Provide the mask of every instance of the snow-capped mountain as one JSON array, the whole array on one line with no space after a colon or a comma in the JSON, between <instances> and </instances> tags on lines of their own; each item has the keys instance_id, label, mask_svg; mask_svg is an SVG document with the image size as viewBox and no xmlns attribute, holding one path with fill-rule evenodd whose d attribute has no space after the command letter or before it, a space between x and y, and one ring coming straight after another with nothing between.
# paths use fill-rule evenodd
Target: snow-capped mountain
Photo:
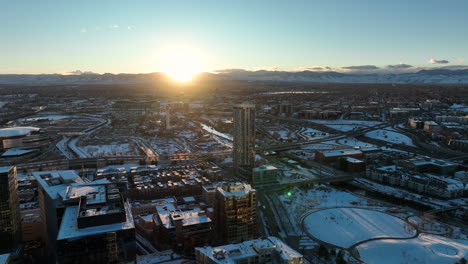
<instances>
[{"instance_id":1,"label":"snow-capped mountain","mask_svg":"<svg viewBox=\"0 0 468 264\"><path fill-rule=\"evenodd\" d=\"M344 73L332 71L302 71L298 72L280 71L270 71L262 70L258 71L236 70L226 70L219 73L203 73L198 75L195 79L208 80L236 80L259 81L299 82L318 83L384 83L407 84L468 84L468 69L459 69L455 70L443 69L432 69L428 70L421 70L416 72L396 73ZM86 72L80 72L77 74L45 74L39 75L23 74L6 74L0 75L0 84L52 85L50 84L63 85L104 84L123 84L146 83L169 79L166 73L131 74L98 74Z\"/></svg>"},{"instance_id":2,"label":"snow-capped mountain","mask_svg":"<svg viewBox=\"0 0 468 264\"><path fill-rule=\"evenodd\" d=\"M468 69L458 70L436 69L434 70L422 70L417 72L403 73L366 74L352 73L341 73L332 71L320 72L307 71L297 72L275 71L256 71L254 72L238 70L220 74L227 79L246 80L298 82L340 83L387 83L410 84L468 84Z\"/></svg>"}]
</instances>

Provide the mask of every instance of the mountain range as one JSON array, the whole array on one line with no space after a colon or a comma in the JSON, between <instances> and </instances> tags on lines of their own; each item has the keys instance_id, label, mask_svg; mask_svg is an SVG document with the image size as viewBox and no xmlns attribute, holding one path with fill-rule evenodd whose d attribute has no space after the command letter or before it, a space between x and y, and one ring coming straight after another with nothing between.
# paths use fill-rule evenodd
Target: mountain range
<instances>
[{"instance_id":1,"label":"mountain range","mask_svg":"<svg viewBox=\"0 0 468 264\"><path fill-rule=\"evenodd\" d=\"M252 71L239 69L225 70L215 73L201 73L194 77L195 80L234 80L257 81L297 82L316 83L372 83L417 84L468 84L468 68L455 70L445 69L425 69L414 72L392 73L345 73L333 71L270 71L266 70ZM75 71L70 74L0 74L0 84L31 85L73 85L96 84L126 84L147 83L169 79L168 75L160 72L156 73L128 74L110 74L112 73L99 74L88 72Z\"/></svg>"}]
</instances>

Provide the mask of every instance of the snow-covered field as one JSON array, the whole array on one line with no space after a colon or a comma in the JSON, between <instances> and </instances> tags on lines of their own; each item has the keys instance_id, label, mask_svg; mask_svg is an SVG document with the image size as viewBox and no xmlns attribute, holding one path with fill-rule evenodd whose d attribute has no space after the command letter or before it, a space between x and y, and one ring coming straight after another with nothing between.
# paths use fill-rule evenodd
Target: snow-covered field
<instances>
[{"instance_id":1,"label":"snow-covered field","mask_svg":"<svg viewBox=\"0 0 468 264\"><path fill-rule=\"evenodd\" d=\"M325 242L341 247L347 248L359 242L373 238L405 238L410 237L416 234L416 230L404 221L394 216L384 213L365 209L355 208L333 208L317 211L307 216L304 220L304 226L309 234L314 237Z\"/></svg>"},{"instance_id":2,"label":"snow-covered field","mask_svg":"<svg viewBox=\"0 0 468 264\"><path fill-rule=\"evenodd\" d=\"M175 141L169 140L171 141L167 141L156 139L152 139L154 140L149 140L149 141L151 145L159 154L166 155L174 155L174 154L184 150L184 148L183 147L178 145Z\"/></svg>"},{"instance_id":3,"label":"snow-covered field","mask_svg":"<svg viewBox=\"0 0 468 264\"><path fill-rule=\"evenodd\" d=\"M363 200L362 198L351 193L338 190L325 185L319 185L313 189L307 190L302 190L298 188L294 188L291 192L292 196L282 195L278 197L282 201L290 216L294 216L298 219L305 213L311 210L315 209L332 207L343 206L368 206L367 200Z\"/></svg>"},{"instance_id":4,"label":"snow-covered field","mask_svg":"<svg viewBox=\"0 0 468 264\"><path fill-rule=\"evenodd\" d=\"M393 131L381 129L380 130L376 130L372 131L366 133L365 136L376 139L396 144L402 144L410 146L415 146L410 138L400 133Z\"/></svg>"},{"instance_id":5,"label":"snow-covered field","mask_svg":"<svg viewBox=\"0 0 468 264\"><path fill-rule=\"evenodd\" d=\"M371 144L366 142L360 141L353 137L352 138L348 138L340 139L336 142L342 145L345 145L355 147L365 147L363 146L369 147L373 147L375 146Z\"/></svg>"},{"instance_id":6,"label":"snow-covered field","mask_svg":"<svg viewBox=\"0 0 468 264\"><path fill-rule=\"evenodd\" d=\"M325 132L310 128L304 128L303 130L299 132L299 133L307 139L309 140L313 139L326 137L329 136L329 133L325 133Z\"/></svg>"},{"instance_id":7,"label":"snow-covered field","mask_svg":"<svg viewBox=\"0 0 468 264\"><path fill-rule=\"evenodd\" d=\"M371 264L377 263L380 264L424 264L428 263L447 264L451 264L456 262L462 258L468 256L468 241L454 240L436 235L422 234L416 238L404 240L387 239L372 241L359 245L357 248L362 260L366 263Z\"/></svg>"},{"instance_id":8,"label":"snow-covered field","mask_svg":"<svg viewBox=\"0 0 468 264\"><path fill-rule=\"evenodd\" d=\"M127 156L136 155L138 154L138 150L133 146L129 144L114 144L110 145L93 145L80 147L82 150L89 154L89 156L93 157L110 156Z\"/></svg>"}]
</instances>

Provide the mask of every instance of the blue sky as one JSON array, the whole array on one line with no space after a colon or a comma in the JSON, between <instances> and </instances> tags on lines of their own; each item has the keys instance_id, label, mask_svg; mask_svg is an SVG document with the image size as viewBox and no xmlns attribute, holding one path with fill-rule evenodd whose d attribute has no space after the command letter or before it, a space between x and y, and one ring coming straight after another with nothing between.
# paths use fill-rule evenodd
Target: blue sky
<instances>
[{"instance_id":1,"label":"blue sky","mask_svg":"<svg viewBox=\"0 0 468 264\"><path fill-rule=\"evenodd\" d=\"M317 66L327 66L334 68L346 66L373 65L381 67L403 63L418 67L457 65L468 65L468 1L462 0L431 1L427 0L384 1L334 0L278 1L244 0L228 1L156 1L83 0L77 1L0 0L2 22L0 28L0 73L53 73L77 70L120 73L152 72L160 70L158 59L165 50L181 45L188 46L203 56L205 71L233 68L255 69L272 68L287 70ZM449 62L444 64L430 64L431 59Z\"/></svg>"}]
</instances>

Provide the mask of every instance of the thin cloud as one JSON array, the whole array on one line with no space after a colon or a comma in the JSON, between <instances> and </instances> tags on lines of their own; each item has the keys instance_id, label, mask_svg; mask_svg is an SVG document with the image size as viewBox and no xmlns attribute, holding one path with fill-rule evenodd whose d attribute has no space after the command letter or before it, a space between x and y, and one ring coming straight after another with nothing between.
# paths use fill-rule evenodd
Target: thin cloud
<instances>
[{"instance_id":1,"label":"thin cloud","mask_svg":"<svg viewBox=\"0 0 468 264\"><path fill-rule=\"evenodd\" d=\"M408 64L400 63L401 64L391 65L387 65L387 68L390 69L404 69L413 67L413 66Z\"/></svg>"},{"instance_id":2,"label":"thin cloud","mask_svg":"<svg viewBox=\"0 0 468 264\"><path fill-rule=\"evenodd\" d=\"M311 66L307 67L301 67L295 68L289 71L295 72L306 71L329 71L334 70L333 68L326 66Z\"/></svg>"},{"instance_id":3,"label":"thin cloud","mask_svg":"<svg viewBox=\"0 0 468 264\"><path fill-rule=\"evenodd\" d=\"M109 28L112 29L118 29L119 27L119 25L115 24L109 25Z\"/></svg>"},{"instance_id":4,"label":"thin cloud","mask_svg":"<svg viewBox=\"0 0 468 264\"><path fill-rule=\"evenodd\" d=\"M349 66L341 67L342 69L351 70L376 70L380 68L374 65L360 65L358 66Z\"/></svg>"},{"instance_id":5,"label":"thin cloud","mask_svg":"<svg viewBox=\"0 0 468 264\"><path fill-rule=\"evenodd\" d=\"M131 26L127 26L128 31L129 30L132 30L134 28Z\"/></svg>"},{"instance_id":6,"label":"thin cloud","mask_svg":"<svg viewBox=\"0 0 468 264\"><path fill-rule=\"evenodd\" d=\"M447 60L442 60L432 59L428 62L431 64L447 64L450 62Z\"/></svg>"},{"instance_id":7,"label":"thin cloud","mask_svg":"<svg viewBox=\"0 0 468 264\"><path fill-rule=\"evenodd\" d=\"M85 28L81 28L80 31L80 33L87 33L87 29Z\"/></svg>"}]
</instances>

